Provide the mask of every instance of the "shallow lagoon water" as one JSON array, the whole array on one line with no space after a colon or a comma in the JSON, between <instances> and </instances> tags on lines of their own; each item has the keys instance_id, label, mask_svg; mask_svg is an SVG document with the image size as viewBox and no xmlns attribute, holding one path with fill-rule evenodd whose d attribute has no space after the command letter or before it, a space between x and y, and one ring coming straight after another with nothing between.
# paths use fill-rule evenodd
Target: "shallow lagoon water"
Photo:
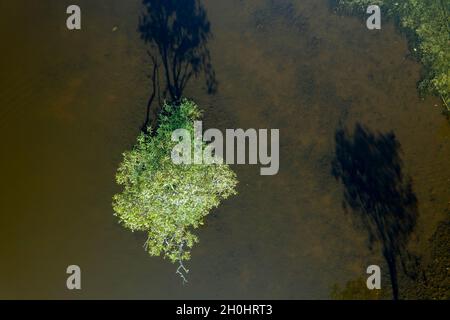
<instances>
[{"instance_id":1,"label":"shallow lagoon water","mask_svg":"<svg viewBox=\"0 0 450 320\"><path fill-rule=\"evenodd\" d=\"M218 85L216 94L208 95L202 75L188 82L183 94L196 101L205 111L204 127L220 128L280 128L280 170L277 176L259 176L259 166L233 166L239 180L238 195L226 201L210 215L198 233L200 242L192 252L188 285L182 286L173 265L159 258L149 257L143 249L144 235L127 231L118 224L111 207L111 196L119 191L113 177L123 151L132 146L145 118L147 100L151 92L151 63L137 29L138 19L143 12L140 1L78 1L83 13L83 30L69 33L65 27L65 9L71 2L45 0L38 3L19 1L0 4L2 45L0 91L1 173L2 177L0 211L0 298L275 298L329 298L331 285L363 276L369 264L384 263L378 250L369 251L366 234L342 208L343 188L331 174L335 132L342 126L352 129L358 122L376 132L394 131L403 151L404 173L413 178L413 189L418 199L419 219L410 247L420 253L437 224L449 209L450 189L450 127L442 115L436 98L419 99L416 86L422 68L410 56L405 38L390 23L383 24L382 31L368 31L360 18L338 16L331 11L327 1L213 0L202 2L211 26L212 37L207 44ZM76 264L82 268L82 290L75 292L65 289L66 266Z\"/></svg>"}]
</instances>

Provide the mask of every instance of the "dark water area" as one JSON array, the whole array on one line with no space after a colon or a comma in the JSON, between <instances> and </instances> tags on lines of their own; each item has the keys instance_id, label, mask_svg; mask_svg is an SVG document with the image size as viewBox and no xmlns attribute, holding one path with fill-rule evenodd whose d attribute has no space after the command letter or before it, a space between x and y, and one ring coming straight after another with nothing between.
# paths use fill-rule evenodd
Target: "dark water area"
<instances>
[{"instance_id":1,"label":"dark water area","mask_svg":"<svg viewBox=\"0 0 450 320\"><path fill-rule=\"evenodd\" d=\"M280 172L274 176L259 176L259 166L241 165L232 166L239 179L238 195L227 200L207 218L205 225L197 233L201 241L192 251L188 286L182 286L172 264L157 257L149 257L142 247L146 236L123 229L112 214L111 197L120 190L113 180L122 152L131 147L145 120L149 98L152 94L152 59L138 29L139 17L146 13L140 1L76 1L82 10L82 31L69 32L65 25L67 1L19 1L0 3L1 67L0 83L1 183L0 221L0 298L137 298L142 299L193 298L223 298L328 299L333 285L363 276L368 265L378 264L387 269L380 249L368 249L367 230L355 225L352 216L343 209L344 187L332 174L332 163L336 156L336 133L345 128L351 133L358 124L374 134L394 132L402 162L402 174L410 177L418 213L414 231L408 244L410 250L421 253L438 222L444 218L450 207L450 126L442 115L436 98L419 99L416 88L422 68L410 56L406 40L391 24L385 23L380 31L368 31L362 19L336 15L325 0L232 0L228 1L212 0L201 2L209 25L210 36L204 44L208 54L208 68L191 77L182 88L182 95L193 99L204 111L204 128L280 128ZM66 290L66 267L73 263L82 268L82 291ZM215 92L209 92L208 71L214 70Z\"/></svg>"}]
</instances>

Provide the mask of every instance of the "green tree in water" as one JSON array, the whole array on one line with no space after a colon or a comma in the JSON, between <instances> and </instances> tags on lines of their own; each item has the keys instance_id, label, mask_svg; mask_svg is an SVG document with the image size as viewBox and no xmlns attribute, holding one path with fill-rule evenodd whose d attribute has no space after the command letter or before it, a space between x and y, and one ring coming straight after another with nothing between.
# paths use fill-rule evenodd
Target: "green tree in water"
<instances>
[{"instance_id":1,"label":"green tree in water","mask_svg":"<svg viewBox=\"0 0 450 320\"><path fill-rule=\"evenodd\" d=\"M172 140L172 132L177 129L186 129L190 131L193 140L193 123L202 116L198 108L193 102L183 100L179 106L165 105L159 117L159 128L153 132L150 127L147 133L141 133L137 139L137 143L132 150L123 153L123 160L118 169L116 176L117 183L123 187L123 191L113 197L113 207L115 214L123 225L132 231L141 231L146 232L148 237L144 247L151 256L162 256L179 265L177 272L186 282L185 275L188 271L184 266L182 262L190 259L190 251L194 244L198 242L197 236L193 234L192 230L202 225L204 219L214 207L218 206L222 200L236 193L235 188L237 181L235 173L225 164L174 164L171 158L172 149L177 143Z\"/></svg>"}]
</instances>

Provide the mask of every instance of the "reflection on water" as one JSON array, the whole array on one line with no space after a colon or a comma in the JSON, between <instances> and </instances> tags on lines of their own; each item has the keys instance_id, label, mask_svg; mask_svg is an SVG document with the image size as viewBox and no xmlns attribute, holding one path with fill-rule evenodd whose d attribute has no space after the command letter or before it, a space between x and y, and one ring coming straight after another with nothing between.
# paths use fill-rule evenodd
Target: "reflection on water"
<instances>
[{"instance_id":1,"label":"reflection on water","mask_svg":"<svg viewBox=\"0 0 450 320\"><path fill-rule=\"evenodd\" d=\"M0 4L1 12L9 13L0 20L2 41L8 44L2 51L0 85L0 132L2 136L0 226L0 298L327 298L332 285L363 276L368 264L378 264L387 269L381 253L367 249L367 233L355 227L342 208L342 185L329 173L336 149L335 134L342 124L351 129L358 122L377 132L393 131L403 150L403 174L412 176L419 214L416 224L416 234L409 242L410 250L419 252L448 208L450 173L446 162L450 157L450 132L433 99L419 100L415 86L421 67L407 57L406 41L387 23L380 32L369 32L362 22L355 18L337 16L330 12L327 1L307 0L191 1L209 35L191 39L203 49L177 56L177 48L170 47L177 66L168 71L185 70L176 63L190 65L206 52L208 59L197 76L178 84L171 83L174 94L192 97L205 111L205 127L228 128L280 128L280 173L272 177L259 176L258 167L234 166L239 179L239 195L227 201L208 218L199 235L201 241L193 251L189 285L182 288L169 262L147 256L141 246L145 236L130 233L120 227L112 213L111 198L118 190L114 182L114 174L123 152L132 145L146 115L146 107L153 88L153 62L147 53L150 44L159 45L150 35L148 44L143 42L138 27L149 11L139 1L78 1L83 13L82 32L68 32L65 28L65 4L49 0L39 2L17 1ZM82 291L70 292L65 289L65 268L76 263L82 268ZM208 69L220 80L220 89L213 95L208 94ZM163 65L158 47L149 51ZM167 78L160 73L161 94L165 89Z\"/></svg>"}]
</instances>

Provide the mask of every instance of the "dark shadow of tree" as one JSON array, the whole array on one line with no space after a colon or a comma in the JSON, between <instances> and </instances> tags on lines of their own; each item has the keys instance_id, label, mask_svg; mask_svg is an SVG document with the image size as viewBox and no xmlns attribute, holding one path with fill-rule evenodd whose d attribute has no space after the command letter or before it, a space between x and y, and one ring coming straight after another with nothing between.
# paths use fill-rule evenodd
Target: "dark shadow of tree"
<instances>
[{"instance_id":1,"label":"dark shadow of tree","mask_svg":"<svg viewBox=\"0 0 450 320\"><path fill-rule=\"evenodd\" d=\"M341 181L344 186L344 209L350 208L369 235L369 247L371 248L375 241L380 243L383 256L388 266L392 288L393 298L398 300L398 277L397 258L399 258L406 273L407 262L412 257L407 250L407 242L415 226L418 214L416 197L412 190L411 179L402 175L402 162L400 156L400 145L393 132L385 134L378 133L374 134L359 124L357 124L352 135L342 129L337 130L335 137L336 146L335 157L332 163L332 173L336 179Z\"/></svg>"},{"instance_id":2,"label":"dark shadow of tree","mask_svg":"<svg viewBox=\"0 0 450 320\"><path fill-rule=\"evenodd\" d=\"M150 119L150 108L156 98L159 106L166 100L175 104L179 103L186 85L190 79L204 73L208 94L214 94L218 88L214 70L211 64L210 54L206 45L211 36L210 26L205 9L198 0L142 0L145 7L145 13L140 17L138 30L143 40L150 45L150 50L147 51L152 61L153 66L151 75L152 85L152 91L148 101L146 119L144 125L144 130L148 126Z\"/></svg>"}]
</instances>

